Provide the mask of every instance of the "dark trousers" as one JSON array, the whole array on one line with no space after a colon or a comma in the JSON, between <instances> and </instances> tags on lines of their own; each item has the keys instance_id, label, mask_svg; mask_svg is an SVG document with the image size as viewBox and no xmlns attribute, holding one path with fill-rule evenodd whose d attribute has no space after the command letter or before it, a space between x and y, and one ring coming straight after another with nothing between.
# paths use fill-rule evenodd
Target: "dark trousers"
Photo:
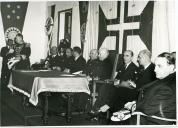
<instances>
[{"instance_id":1,"label":"dark trousers","mask_svg":"<svg viewBox=\"0 0 178 128\"><path fill-rule=\"evenodd\" d=\"M1 86L5 87L6 86L8 85L10 76L11 70L8 69L8 67L3 65L1 72Z\"/></svg>"},{"instance_id":2,"label":"dark trousers","mask_svg":"<svg viewBox=\"0 0 178 128\"><path fill-rule=\"evenodd\" d=\"M28 59L24 59L26 60L21 60L16 64L15 65L15 69L28 70L30 69L30 60Z\"/></svg>"},{"instance_id":3,"label":"dark trousers","mask_svg":"<svg viewBox=\"0 0 178 128\"><path fill-rule=\"evenodd\" d=\"M84 111L86 107L86 106L89 101L90 96L88 94L84 93L75 93L73 96L73 103L72 108L73 106L75 110L79 110Z\"/></svg>"},{"instance_id":4,"label":"dark trousers","mask_svg":"<svg viewBox=\"0 0 178 128\"><path fill-rule=\"evenodd\" d=\"M136 90L134 89L130 89L122 87L118 88L113 85L106 85L108 84L104 85L99 89L98 99L97 99L95 104L94 106L94 110L96 110L100 108L102 106L106 104L109 106L110 106L110 111L113 112L117 111L123 108L126 103L130 101L132 101L136 99Z\"/></svg>"},{"instance_id":5,"label":"dark trousers","mask_svg":"<svg viewBox=\"0 0 178 128\"><path fill-rule=\"evenodd\" d=\"M117 92L117 88L116 87L112 85L105 84L103 85L99 88L98 97L94 105L93 109L96 110L97 110L102 106L106 104L110 106L111 107L113 107L113 103L115 102L116 98L115 96Z\"/></svg>"}]
</instances>

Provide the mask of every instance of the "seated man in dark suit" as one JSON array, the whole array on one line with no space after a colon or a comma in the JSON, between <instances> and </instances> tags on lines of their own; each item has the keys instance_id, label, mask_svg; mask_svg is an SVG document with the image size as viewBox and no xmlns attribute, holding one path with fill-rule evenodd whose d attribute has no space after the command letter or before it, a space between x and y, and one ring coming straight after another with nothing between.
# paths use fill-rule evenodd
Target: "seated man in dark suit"
<instances>
[{"instance_id":1,"label":"seated man in dark suit","mask_svg":"<svg viewBox=\"0 0 178 128\"><path fill-rule=\"evenodd\" d=\"M71 68L71 71L70 72L72 73L80 71L83 71L85 67L86 63L86 61L83 57L81 51L82 50L78 47L74 47L73 50L74 62Z\"/></svg>"},{"instance_id":2,"label":"seated man in dark suit","mask_svg":"<svg viewBox=\"0 0 178 128\"><path fill-rule=\"evenodd\" d=\"M46 68L50 69L55 70L55 69L61 71L61 69L63 65L62 59L61 58L58 54L58 51L56 46L53 46L50 51L51 55L46 58L46 63L45 61L46 65L45 63L46 67Z\"/></svg>"},{"instance_id":3,"label":"seated man in dark suit","mask_svg":"<svg viewBox=\"0 0 178 128\"><path fill-rule=\"evenodd\" d=\"M109 59L108 58L109 53L108 49L104 48L101 48L99 51L99 62L97 62L95 66L93 65L97 71L96 74L97 75L93 77L98 77L96 78L102 80L109 79L111 77L112 69L112 65ZM82 98L85 99L87 98L84 98L86 94L83 94L83 96L79 96ZM81 100L81 99L78 101L87 101L85 100ZM79 106L83 106L81 102ZM94 52L96 52L95 49ZM94 53L96 54L95 56L98 54ZM98 88L97 88L98 90L100 89ZM99 87L101 86L96 86Z\"/></svg>"},{"instance_id":4,"label":"seated man in dark suit","mask_svg":"<svg viewBox=\"0 0 178 128\"><path fill-rule=\"evenodd\" d=\"M90 82L89 85L90 90L92 90L92 83L93 85L92 80L97 77L98 77L99 67L99 62L100 62L98 58L98 50L96 49L92 49L90 52L89 57L90 57L88 61L87 62L85 69L83 72L83 74L85 74Z\"/></svg>"},{"instance_id":5,"label":"seated man in dark suit","mask_svg":"<svg viewBox=\"0 0 178 128\"><path fill-rule=\"evenodd\" d=\"M143 50L139 52L138 57L138 62L140 66L140 73L137 81L136 82L136 88L138 89L142 87L142 86L155 80L156 80L156 75L154 71L155 67L155 66L151 61L151 55L150 51L146 50Z\"/></svg>"},{"instance_id":6,"label":"seated man in dark suit","mask_svg":"<svg viewBox=\"0 0 178 128\"><path fill-rule=\"evenodd\" d=\"M101 48L99 51L99 57L98 55L99 59L99 64L98 68L99 67L98 72L97 76L98 74L98 78L99 80L103 80L110 79L111 78L112 70L112 64L108 57L109 56L109 52L108 49L104 48Z\"/></svg>"},{"instance_id":7,"label":"seated man in dark suit","mask_svg":"<svg viewBox=\"0 0 178 128\"><path fill-rule=\"evenodd\" d=\"M138 95L138 90L143 86L146 84L147 84L155 80L156 80L156 75L154 71L155 66L151 61L151 55L150 51L146 50L141 50L143 51L140 51L138 55L138 60L137 58L139 65L139 71L138 78L135 82L131 81L129 81L133 84L130 84L129 82L124 85L123 86L127 88L131 88L132 90L134 84L136 87L137 92L136 93L136 97L135 101L137 99ZM123 122L122 120L122 124L128 124L128 122ZM114 124L119 124L117 123L111 122ZM120 110L120 108L117 109Z\"/></svg>"},{"instance_id":8,"label":"seated man in dark suit","mask_svg":"<svg viewBox=\"0 0 178 128\"><path fill-rule=\"evenodd\" d=\"M135 82L131 81L130 81L127 83L124 85L124 87L129 88L133 88L133 85L137 87L136 88L137 90L143 86L144 85L155 80L156 80L156 75L154 71L155 67L155 66L151 61L151 55L150 51L149 51L145 49L146 50L143 50L139 52L137 60L139 64L139 71L138 78ZM129 82L131 82L133 84L129 84Z\"/></svg>"},{"instance_id":9,"label":"seated man in dark suit","mask_svg":"<svg viewBox=\"0 0 178 128\"><path fill-rule=\"evenodd\" d=\"M98 68L99 63L98 54L98 50L96 49L92 49L90 52L89 58L90 56L90 58L87 62L85 69L83 73L92 78L95 77L99 76L97 75L99 71L98 72L99 66Z\"/></svg>"},{"instance_id":10,"label":"seated man in dark suit","mask_svg":"<svg viewBox=\"0 0 178 128\"><path fill-rule=\"evenodd\" d=\"M156 77L159 79L143 86L139 89L139 95L138 99L136 103L136 111L142 112L143 113L147 115L148 116L141 116L140 124L143 125L157 125L155 124L164 125L169 125L173 123L172 121L167 121L172 119L176 119L176 79L175 64L175 60L171 55L170 53L162 53L156 58L155 63L155 69ZM134 115L130 120L130 124L136 124L136 119ZM127 106L129 110L131 105ZM150 117L153 116L155 117Z\"/></svg>"},{"instance_id":11,"label":"seated man in dark suit","mask_svg":"<svg viewBox=\"0 0 178 128\"><path fill-rule=\"evenodd\" d=\"M99 76L97 75L98 71L98 62L99 64L98 55L98 51L96 49L92 49L90 52L90 59L88 61L82 74L85 74L86 75L88 79L92 79L94 77ZM89 95L88 95L84 93L82 93L79 100L80 108L78 108L82 110L81 111L85 109L85 106L89 100L87 99L89 99ZM89 88L91 88L91 86L90 86L92 82L89 83Z\"/></svg>"},{"instance_id":12,"label":"seated man in dark suit","mask_svg":"<svg viewBox=\"0 0 178 128\"><path fill-rule=\"evenodd\" d=\"M86 65L86 61L83 57L81 51L82 50L78 47L74 47L73 50L74 61L72 65L71 64L71 68L70 73L73 73L81 71L82 73L84 70ZM73 97L74 100L72 101L74 101L72 107L75 109L73 110L79 111L83 111L85 107L87 99L86 96L87 98L87 94L85 93L77 93L73 95L74 99Z\"/></svg>"},{"instance_id":13,"label":"seated man in dark suit","mask_svg":"<svg viewBox=\"0 0 178 128\"><path fill-rule=\"evenodd\" d=\"M96 102L94 106L94 109L102 112L106 112L109 109L111 109L113 112L116 106L121 108L125 103L131 100L132 101L135 97L135 91L134 89L130 89L123 87L122 88L122 84L125 84L125 82L130 80L135 81L137 78L138 71L138 67L132 62L133 56L133 52L130 50L128 50L124 52L124 61L125 65L121 66L118 71L118 73L115 80L115 85L118 85L118 82L120 87L118 89L118 87L113 85L109 85L107 84L100 89L99 92L98 100Z\"/></svg>"},{"instance_id":14,"label":"seated man in dark suit","mask_svg":"<svg viewBox=\"0 0 178 128\"><path fill-rule=\"evenodd\" d=\"M67 48L66 51L66 57L65 55L64 59L63 72L69 73L73 65L74 61L74 56L72 55L73 49L71 48Z\"/></svg>"}]
</instances>

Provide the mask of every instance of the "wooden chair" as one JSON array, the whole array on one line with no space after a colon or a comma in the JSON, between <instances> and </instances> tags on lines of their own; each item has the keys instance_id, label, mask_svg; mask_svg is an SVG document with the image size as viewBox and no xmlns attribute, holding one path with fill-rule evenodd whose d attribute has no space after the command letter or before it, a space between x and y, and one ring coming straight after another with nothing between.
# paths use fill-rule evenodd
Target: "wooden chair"
<instances>
[{"instance_id":1,"label":"wooden chair","mask_svg":"<svg viewBox=\"0 0 178 128\"><path fill-rule=\"evenodd\" d=\"M121 64L123 62L122 57L118 57L121 56L121 55L116 52L118 51L112 50L108 51L110 52L108 57L111 62L113 66L112 74L110 80L108 81L112 81L110 82L114 81L117 68L119 64ZM92 100L91 99L92 103L92 107L94 105L98 95L98 91L97 93L96 90L97 85L106 84L108 84L108 82L104 80L97 80L93 79L92 82L92 90L91 94ZM120 62L118 65L118 60ZM119 59L120 58L122 59Z\"/></svg>"},{"instance_id":2,"label":"wooden chair","mask_svg":"<svg viewBox=\"0 0 178 128\"><path fill-rule=\"evenodd\" d=\"M124 57L120 57L123 55L116 53L118 52L114 50L110 50L112 51L109 51L109 55L108 57L111 62L113 66L113 68L110 80L108 81L111 81L113 84L114 79L115 79L117 67L120 65L122 65L123 61L122 58ZM108 84L108 82L104 80L94 80L93 78L92 82L92 86L91 99L92 97L91 102L91 106L93 107L96 101L98 96L98 92L96 92L97 85L106 84ZM110 113L111 112L107 111L106 118L107 119L109 120L110 118Z\"/></svg>"},{"instance_id":3,"label":"wooden chair","mask_svg":"<svg viewBox=\"0 0 178 128\"><path fill-rule=\"evenodd\" d=\"M132 115L136 115L137 119L136 122L137 120L136 125L140 125L141 117L142 116L148 117L159 120L171 122L173 124L171 125L176 125L176 119L172 119L164 118L156 116L152 115L154 116L149 116L141 112L133 112Z\"/></svg>"}]
</instances>

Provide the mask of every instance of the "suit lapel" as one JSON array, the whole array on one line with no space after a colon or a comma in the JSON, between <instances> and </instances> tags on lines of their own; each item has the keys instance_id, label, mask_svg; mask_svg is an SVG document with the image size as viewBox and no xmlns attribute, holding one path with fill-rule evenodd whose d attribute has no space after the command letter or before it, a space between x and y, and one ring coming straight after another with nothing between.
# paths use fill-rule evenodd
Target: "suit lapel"
<instances>
[{"instance_id":1,"label":"suit lapel","mask_svg":"<svg viewBox=\"0 0 178 128\"><path fill-rule=\"evenodd\" d=\"M124 69L125 72L129 71L129 70L132 66L132 62L126 67L128 68Z\"/></svg>"}]
</instances>

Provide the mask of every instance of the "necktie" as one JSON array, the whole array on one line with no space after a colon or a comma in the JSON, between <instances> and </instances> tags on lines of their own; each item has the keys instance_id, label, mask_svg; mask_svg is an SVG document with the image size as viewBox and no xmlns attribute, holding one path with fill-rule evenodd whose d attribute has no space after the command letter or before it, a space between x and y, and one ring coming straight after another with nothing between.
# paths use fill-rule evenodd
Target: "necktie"
<instances>
[{"instance_id":1,"label":"necktie","mask_svg":"<svg viewBox=\"0 0 178 128\"><path fill-rule=\"evenodd\" d=\"M125 63L124 68L125 71L127 67L127 66Z\"/></svg>"}]
</instances>

